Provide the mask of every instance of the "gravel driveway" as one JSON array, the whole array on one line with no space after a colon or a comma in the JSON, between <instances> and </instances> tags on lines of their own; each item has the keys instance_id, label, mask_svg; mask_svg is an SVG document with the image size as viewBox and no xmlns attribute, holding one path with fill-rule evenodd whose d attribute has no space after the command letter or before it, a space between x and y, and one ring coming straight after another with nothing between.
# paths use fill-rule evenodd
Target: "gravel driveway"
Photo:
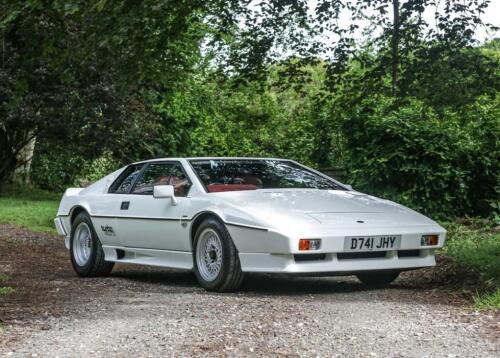
<instances>
[{"instance_id":1,"label":"gravel driveway","mask_svg":"<svg viewBox=\"0 0 500 358\"><path fill-rule=\"evenodd\" d=\"M110 278L80 279L74 276L60 239L47 235L42 235L0 225L0 272L9 275L16 292L0 299L0 315L5 327L0 336L0 353L9 356L60 356L64 357L93 356L252 356L445 357L498 357L500 353L500 335L499 314L478 313L466 308L457 289L420 281L415 283L416 273L403 274L391 287L384 289L368 289L352 278L289 278L254 275L247 277L241 292L234 294L208 293L198 287L193 274L159 269L151 269L134 266L117 266Z\"/></svg>"}]
</instances>

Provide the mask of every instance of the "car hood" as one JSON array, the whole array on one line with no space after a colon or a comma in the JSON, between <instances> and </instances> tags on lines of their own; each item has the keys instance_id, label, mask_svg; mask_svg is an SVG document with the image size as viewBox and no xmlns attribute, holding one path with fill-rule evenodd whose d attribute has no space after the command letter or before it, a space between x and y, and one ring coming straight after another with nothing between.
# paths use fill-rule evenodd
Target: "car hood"
<instances>
[{"instance_id":1,"label":"car hood","mask_svg":"<svg viewBox=\"0 0 500 358\"><path fill-rule=\"evenodd\" d=\"M408 208L396 203L354 191L301 189L286 189L274 190L266 189L261 190L214 193L208 195L214 195L227 204L238 208L254 218L256 223L273 228L292 230L301 229L305 227L350 227L357 226L361 223L366 226L383 227L437 225L434 221ZM229 221L241 222L241 218L228 218Z\"/></svg>"}]
</instances>

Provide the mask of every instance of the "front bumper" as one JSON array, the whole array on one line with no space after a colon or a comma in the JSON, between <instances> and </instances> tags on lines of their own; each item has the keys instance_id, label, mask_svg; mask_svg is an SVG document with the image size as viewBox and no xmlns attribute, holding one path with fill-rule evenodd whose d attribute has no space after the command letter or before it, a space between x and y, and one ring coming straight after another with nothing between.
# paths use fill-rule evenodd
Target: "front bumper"
<instances>
[{"instance_id":1,"label":"front bumper","mask_svg":"<svg viewBox=\"0 0 500 358\"><path fill-rule=\"evenodd\" d=\"M348 228L340 228L296 235L291 237L272 230L261 231L230 227L229 231L238 250L242 269L245 272L312 274L318 273L346 275L362 271L385 270L408 270L435 265L435 250L443 247L446 237L446 230L436 225L429 226L399 227L392 228L378 227L367 228L362 231L358 229ZM401 235L400 247L381 252L383 255L351 255L352 251L347 251L344 245L346 237L368 235ZM322 240L319 250L299 251L299 238L318 238ZM440 237L436 246L423 246L421 241L422 235L436 234ZM316 259L303 259L308 255L315 255ZM303 257L298 261L298 255Z\"/></svg>"},{"instance_id":2,"label":"front bumper","mask_svg":"<svg viewBox=\"0 0 500 358\"><path fill-rule=\"evenodd\" d=\"M60 217L56 217L54 220L54 223L57 231L59 235L63 236L67 236L68 234Z\"/></svg>"},{"instance_id":3,"label":"front bumper","mask_svg":"<svg viewBox=\"0 0 500 358\"><path fill-rule=\"evenodd\" d=\"M239 254L242 270L246 272L279 273L304 274L327 273L340 275L345 274L345 275L362 271L385 270L408 270L431 266L435 266L435 260L434 249L423 249L418 251L418 256L408 257L399 257L398 251L388 251L384 257L376 258L344 258L336 253L330 253L324 254L324 259L314 260L296 261L296 255L290 254L241 253Z\"/></svg>"},{"instance_id":4,"label":"front bumper","mask_svg":"<svg viewBox=\"0 0 500 358\"><path fill-rule=\"evenodd\" d=\"M65 237L65 245L66 249L69 249L69 240L70 236L66 229L63 221L61 217L57 217L54 219L54 223L58 234Z\"/></svg>"}]
</instances>

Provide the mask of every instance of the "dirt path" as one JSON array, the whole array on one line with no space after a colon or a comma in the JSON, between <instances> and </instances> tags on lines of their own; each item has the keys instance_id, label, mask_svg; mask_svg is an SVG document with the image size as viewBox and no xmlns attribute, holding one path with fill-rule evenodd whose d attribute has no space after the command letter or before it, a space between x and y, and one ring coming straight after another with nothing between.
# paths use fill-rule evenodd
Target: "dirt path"
<instances>
[{"instance_id":1,"label":"dirt path","mask_svg":"<svg viewBox=\"0 0 500 358\"><path fill-rule=\"evenodd\" d=\"M352 278L305 278L295 279L254 275L247 278L241 292L234 294L220 294L208 293L198 287L193 274L166 270L117 265L111 277L94 279L80 279L74 275L61 240L53 236L34 233L8 226L0 226L0 273L10 276L8 283L16 288L15 293L0 298L0 319L5 327L0 333L0 356L60 356L64 357L91 356L249 356L266 355L297 356L462 357L494 357L500 354L499 314L478 313L463 307L470 293L448 280L446 284L435 278L446 277L446 262L434 270L424 270L405 274L388 289L367 289Z\"/></svg>"}]
</instances>

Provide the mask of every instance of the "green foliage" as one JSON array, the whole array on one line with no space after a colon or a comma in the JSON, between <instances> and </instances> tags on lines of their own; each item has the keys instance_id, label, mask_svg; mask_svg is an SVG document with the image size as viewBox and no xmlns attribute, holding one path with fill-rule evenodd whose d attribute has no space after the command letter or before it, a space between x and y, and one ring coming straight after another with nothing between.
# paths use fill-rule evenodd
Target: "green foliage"
<instances>
[{"instance_id":1,"label":"green foliage","mask_svg":"<svg viewBox=\"0 0 500 358\"><path fill-rule=\"evenodd\" d=\"M420 101L412 99L404 102L382 96L375 96L365 99L349 113L349 117L342 122L342 131L346 139L347 155L346 165L354 185L361 190L395 200L425 213L441 217L463 215L467 213L486 214L494 210L490 202L498 200L499 166L500 149L497 138L500 132L499 111L499 98L489 101L483 99L459 112L448 110L437 112Z\"/></svg>"},{"instance_id":2,"label":"green foliage","mask_svg":"<svg viewBox=\"0 0 500 358\"><path fill-rule=\"evenodd\" d=\"M68 187L79 187L82 183L87 181L94 182L120 167L120 161L112 156L110 152L105 152L100 156L94 159L90 159L76 152L74 146L65 146L55 141L44 143L39 143L36 148L31 170L31 179L39 188L58 192L62 192Z\"/></svg>"},{"instance_id":3,"label":"green foliage","mask_svg":"<svg viewBox=\"0 0 500 358\"><path fill-rule=\"evenodd\" d=\"M40 188L55 191L64 191L67 186L76 186L79 175L85 163L84 158L74 153L63 146L56 143L49 143L39 143L37 144L31 170L31 178Z\"/></svg>"},{"instance_id":4,"label":"green foliage","mask_svg":"<svg viewBox=\"0 0 500 358\"><path fill-rule=\"evenodd\" d=\"M0 296L2 295L6 295L13 292L14 290L14 288L8 286L4 286L4 282L8 280L8 276L0 274ZM1 325L0 328L1 330Z\"/></svg>"},{"instance_id":5,"label":"green foliage","mask_svg":"<svg viewBox=\"0 0 500 358\"><path fill-rule=\"evenodd\" d=\"M85 162L81 172L79 174L80 178L87 180L90 182L94 182L98 180L112 172L118 169L117 161L110 152L104 152L102 155L94 160Z\"/></svg>"},{"instance_id":6,"label":"green foliage","mask_svg":"<svg viewBox=\"0 0 500 358\"><path fill-rule=\"evenodd\" d=\"M454 258L459 264L473 269L478 272L486 283L485 290L474 297L474 305L476 309L483 310L496 310L500 309L500 241L499 220L476 219L471 219L461 220L460 223L456 222L448 222L443 224L446 228L448 232L445 246L442 250L443 253Z\"/></svg>"},{"instance_id":7,"label":"green foliage","mask_svg":"<svg viewBox=\"0 0 500 358\"><path fill-rule=\"evenodd\" d=\"M52 193L37 189L32 189L14 186L12 187L7 187L6 190L0 193L0 223L7 224L15 224L36 231L55 233L53 220L56 215L61 195Z\"/></svg>"},{"instance_id":8,"label":"green foliage","mask_svg":"<svg viewBox=\"0 0 500 358\"><path fill-rule=\"evenodd\" d=\"M33 138L36 142L31 178L41 188L60 191L69 186L78 186L83 179L93 181L128 162L155 157L193 155L221 155L289 157L318 168L344 166L357 189L387 197L437 217L461 215L499 215L499 121L500 53L497 39L479 47L474 40L474 29L483 24L480 17L489 1L482 0L460 5L454 1L436 9L433 29L422 14L433 5L425 0L406 2L386 0L318 1L315 9L309 9L307 0L269 0L250 7L242 0L112 2L107 0L35 1L0 1L0 27L2 38L0 77L0 186L20 163L18 153ZM351 20L344 29L339 13L351 14ZM353 35L366 25L362 41L354 41ZM330 44L324 38L335 38L339 38Z\"/></svg>"},{"instance_id":9,"label":"green foliage","mask_svg":"<svg viewBox=\"0 0 500 358\"><path fill-rule=\"evenodd\" d=\"M207 33L216 34L222 21L226 27L237 21L235 17L243 9L239 1L129 1L113 2L100 0L44 1L0 1L1 62L0 67L0 185L10 179L19 163L18 153L35 138L40 145L50 146L53 142L73 148L73 154L94 160L110 150L119 161L131 161L151 154L149 149L160 126L171 119L160 116L153 109L158 100L156 94L163 96L174 90L178 82L192 72L200 57L200 44ZM135 146L131 152L130 142Z\"/></svg>"},{"instance_id":10,"label":"green foliage","mask_svg":"<svg viewBox=\"0 0 500 358\"><path fill-rule=\"evenodd\" d=\"M14 289L13 288L8 286L3 286L4 282L8 280L8 276L0 274L0 296L8 294L14 291ZM1 330L1 325L0 328Z\"/></svg>"},{"instance_id":11,"label":"green foliage","mask_svg":"<svg viewBox=\"0 0 500 358\"><path fill-rule=\"evenodd\" d=\"M157 156L179 155L198 156L271 156L292 158L308 164L324 166L336 165L340 164L339 147L333 147L330 136L323 140L316 135L318 131L326 132L325 127L332 127L329 121L327 104L317 102L318 83L305 88L300 92L290 89L284 91L276 89L270 85L265 89L258 83L248 83L244 86L237 86L226 77L209 74L193 79L156 107L156 111L171 119L158 134L158 140L153 153ZM319 77L323 71L321 67L309 69ZM270 83L274 82L277 78L270 78Z\"/></svg>"},{"instance_id":12,"label":"green foliage","mask_svg":"<svg viewBox=\"0 0 500 358\"><path fill-rule=\"evenodd\" d=\"M6 295L15 291L14 290L12 287L8 287L8 286L6 287L0 287L0 296L2 295Z\"/></svg>"},{"instance_id":13,"label":"green foliage","mask_svg":"<svg viewBox=\"0 0 500 358\"><path fill-rule=\"evenodd\" d=\"M498 230L498 223L490 222L483 220L477 220L466 226L462 224L450 223L445 224L448 231L447 241L444 250L445 253L455 258L458 263L474 268L479 272L492 287L500 287L500 233Z\"/></svg>"},{"instance_id":14,"label":"green foliage","mask_svg":"<svg viewBox=\"0 0 500 358\"><path fill-rule=\"evenodd\" d=\"M500 309L500 289L498 289L492 293L488 294L480 295L476 295L474 298L474 305L476 309L483 310L496 310Z\"/></svg>"}]
</instances>

